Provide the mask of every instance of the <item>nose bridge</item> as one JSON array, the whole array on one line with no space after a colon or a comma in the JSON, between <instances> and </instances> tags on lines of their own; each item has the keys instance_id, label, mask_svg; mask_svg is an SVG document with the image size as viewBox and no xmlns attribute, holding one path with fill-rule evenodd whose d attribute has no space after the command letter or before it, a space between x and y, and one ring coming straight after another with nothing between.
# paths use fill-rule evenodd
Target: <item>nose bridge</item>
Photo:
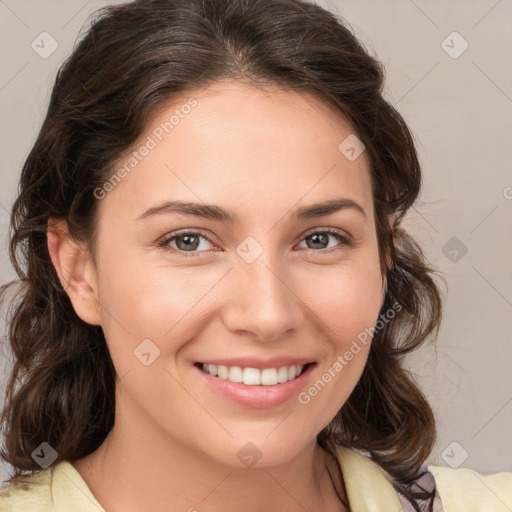
<instances>
[{"instance_id":1,"label":"nose bridge","mask_svg":"<svg viewBox=\"0 0 512 512\"><path fill-rule=\"evenodd\" d=\"M275 339L291 328L296 328L299 317L299 310L293 290L293 285L289 282L289 274L285 271L280 259L275 257L273 251L259 248L250 239L245 246L243 242L237 250L239 257L235 259L235 263L232 275L232 289L230 305L225 318L228 327L233 330L239 330L250 331L262 339Z\"/></svg>"}]
</instances>

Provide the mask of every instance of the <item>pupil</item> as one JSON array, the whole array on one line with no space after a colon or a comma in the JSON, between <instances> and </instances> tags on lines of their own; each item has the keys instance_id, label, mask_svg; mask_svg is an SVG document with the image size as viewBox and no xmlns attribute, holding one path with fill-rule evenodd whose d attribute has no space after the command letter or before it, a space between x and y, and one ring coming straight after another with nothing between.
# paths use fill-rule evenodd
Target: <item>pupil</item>
<instances>
[{"instance_id":1,"label":"pupil","mask_svg":"<svg viewBox=\"0 0 512 512\"><path fill-rule=\"evenodd\" d=\"M317 233L312 235L311 234L312 241L313 239L313 244L318 244L322 245L322 243L326 243L327 241L327 237L328 235L324 233ZM322 241L318 242L319 237ZM316 248L323 248L321 247L313 247Z\"/></svg>"},{"instance_id":2,"label":"pupil","mask_svg":"<svg viewBox=\"0 0 512 512\"><path fill-rule=\"evenodd\" d=\"M177 238L177 243L178 247L182 250L190 250L197 249L198 245L199 245L199 241L197 236L183 235ZM182 247L180 247L180 240L181 240L185 241L185 245ZM190 240L194 240L195 238L195 243L191 243Z\"/></svg>"}]
</instances>

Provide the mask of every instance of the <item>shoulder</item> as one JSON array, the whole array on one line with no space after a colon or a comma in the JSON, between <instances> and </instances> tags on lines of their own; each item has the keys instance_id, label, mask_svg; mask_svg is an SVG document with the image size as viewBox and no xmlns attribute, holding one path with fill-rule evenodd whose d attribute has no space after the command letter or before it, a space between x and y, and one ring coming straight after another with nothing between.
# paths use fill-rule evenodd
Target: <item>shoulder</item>
<instances>
[{"instance_id":1,"label":"shoulder","mask_svg":"<svg viewBox=\"0 0 512 512\"><path fill-rule=\"evenodd\" d=\"M0 512L54 512L55 510L51 495L51 476L52 470L49 468L25 477L16 484L11 484L0 488Z\"/></svg>"},{"instance_id":2,"label":"shoulder","mask_svg":"<svg viewBox=\"0 0 512 512\"><path fill-rule=\"evenodd\" d=\"M512 512L512 472L504 472L489 474L483 474L469 468L454 468L426 465L421 467L419 477L413 484L415 490L431 491L436 489L433 505L434 512ZM347 489L349 501L358 510L372 510L375 503L379 504L381 510L402 510L412 512L411 504L394 488L394 480L384 469L368 456L353 449L338 447L338 458ZM422 500L418 500L417 504L425 508Z\"/></svg>"},{"instance_id":3,"label":"shoulder","mask_svg":"<svg viewBox=\"0 0 512 512\"><path fill-rule=\"evenodd\" d=\"M16 485L9 485L0 489L0 512L105 512L93 495L80 474L69 461L63 460L48 468L23 478L23 482Z\"/></svg>"},{"instance_id":4,"label":"shoulder","mask_svg":"<svg viewBox=\"0 0 512 512\"><path fill-rule=\"evenodd\" d=\"M512 508L512 472L502 472L490 474L483 474L469 468L453 468L437 466L427 466L434 479L443 505L444 512L453 512L457 511L474 512L485 510L491 510L495 512L510 512Z\"/></svg>"}]
</instances>

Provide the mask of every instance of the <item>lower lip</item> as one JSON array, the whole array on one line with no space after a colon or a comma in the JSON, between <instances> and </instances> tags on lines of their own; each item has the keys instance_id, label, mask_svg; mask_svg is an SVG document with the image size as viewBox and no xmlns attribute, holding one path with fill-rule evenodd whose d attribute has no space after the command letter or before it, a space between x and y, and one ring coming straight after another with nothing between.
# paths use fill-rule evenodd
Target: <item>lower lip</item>
<instances>
[{"instance_id":1,"label":"lower lip","mask_svg":"<svg viewBox=\"0 0 512 512\"><path fill-rule=\"evenodd\" d=\"M263 409L276 407L297 396L305 384L316 363L311 363L300 376L290 381L270 386L258 385L248 385L241 383L235 383L228 380L213 376L200 370L197 366L192 366L212 388L221 395L240 405L248 407Z\"/></svg>"}]
</instances>

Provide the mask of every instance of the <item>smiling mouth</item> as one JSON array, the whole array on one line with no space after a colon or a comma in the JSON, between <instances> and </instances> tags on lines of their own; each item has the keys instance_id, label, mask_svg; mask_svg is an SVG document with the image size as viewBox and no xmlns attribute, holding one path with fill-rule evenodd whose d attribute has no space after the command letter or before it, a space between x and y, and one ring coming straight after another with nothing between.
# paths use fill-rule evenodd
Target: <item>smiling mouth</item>
<instances>
[{"instance_id":1,"label":"smiling mouth","mask_svg":"<svg viewBox=\"0 0 512 512\"><path fill-rule=\"evenodd\" d=\"M242 383L248 385L272 386L282 384L293 380L301 376L309 367L316 363L308 363L304 365L298 365L284 366L273 368L269 368L261 370L256 368L235 366L227 366L211 364L206 364L201 362L197 362L193 364L203 372L212 376L235 383Z\"/></svg>"}]
</instances>

